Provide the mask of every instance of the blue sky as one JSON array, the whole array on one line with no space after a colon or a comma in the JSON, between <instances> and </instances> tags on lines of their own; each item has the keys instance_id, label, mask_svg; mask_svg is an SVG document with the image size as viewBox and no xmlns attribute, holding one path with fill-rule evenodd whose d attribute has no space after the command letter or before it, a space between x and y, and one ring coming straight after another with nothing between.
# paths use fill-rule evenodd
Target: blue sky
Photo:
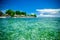
<instances>
[{"instance_id":1,"label":"blue sky","mask_svg":"<svg viewBox=\"0 0 60 40\"><path fill-rule=\"evenodd\" d=\"M4 10L8 9L17 10L25 11L25 12L29 13L33 12L31 13L36 13L36 9L59 9L60 7L60 0L0 0L0 10Z\"/></svg>"}]
</instances>

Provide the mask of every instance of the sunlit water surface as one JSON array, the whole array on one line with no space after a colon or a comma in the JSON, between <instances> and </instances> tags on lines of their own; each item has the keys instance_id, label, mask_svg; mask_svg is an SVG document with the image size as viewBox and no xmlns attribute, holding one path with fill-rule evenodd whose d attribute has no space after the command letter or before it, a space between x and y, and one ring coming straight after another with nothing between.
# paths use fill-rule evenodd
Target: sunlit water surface
<instances>
[{"instance_id":1,"label":"sunlit water surface","mask_svg":"<svg viewBox=\"0 0 60 40\"><path fill-rule=\"evenodd\" d=\"M60 18L0 18L0 40L60 40Z\"/></svg>"}]
</instances>

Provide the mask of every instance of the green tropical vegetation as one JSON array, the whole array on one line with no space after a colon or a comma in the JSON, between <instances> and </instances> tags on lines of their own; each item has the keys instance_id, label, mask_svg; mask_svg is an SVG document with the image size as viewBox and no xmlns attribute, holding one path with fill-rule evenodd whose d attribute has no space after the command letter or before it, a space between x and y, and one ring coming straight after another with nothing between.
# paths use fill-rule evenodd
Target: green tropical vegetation
<instances>
[{"instance_id":1,"label":"green tropical vegetation","mask_svg":"<svg viewBox=\"0 0 60 40\"><path fill-rule=\"evenodd\" d=\"M12 18L15 14L16 13L12 10L7 10L6 13L7 14L11 16Z\"/></svg>"},{"instance_id":2,"label":"green tropical vegetation","mask_svg":"<svg viewBox=\"0 0 60 40\"><path fill-rule=\"evenodd\" d=\"M24 12L16 11L16 15L25 15L26 17L26 12Z\"/></svg>"},{"instance_id":3,"label":"green tropical vegetation","mask_svg":"<svg viewBox=\"0 0 60 40\"><path fill-rule=\"evenodd\" d=\"M16 15L20 15L20 11L16 11Z\"/></svg>"},{"instance_id":4,"label":"green tropical vegetation","mask_svg":"<svg viewBox=\"0 0 60 40\"><path fill-rule=\"evenodd\" d=\"M0 16L4 15L6 18L6 16L15 17L29 17L27 16L32 17L36 17L36 14L32 15L33 14L28 15L30 14L27 15L27 13L22 11L14 11L10 9L8 10L6 10L5 15L1 10L0 12Z\"/></svg>"},{"instance_id":5,"label":"green tropical vegetation","mask_svg":"<svg viewBox=\"0 0 60 40\"><path fill-rule=\"evenodd\" d=\"M29 15L32 16L36 17L36 14L32 15L33 14Z\"/></svg>"}]
</instances>

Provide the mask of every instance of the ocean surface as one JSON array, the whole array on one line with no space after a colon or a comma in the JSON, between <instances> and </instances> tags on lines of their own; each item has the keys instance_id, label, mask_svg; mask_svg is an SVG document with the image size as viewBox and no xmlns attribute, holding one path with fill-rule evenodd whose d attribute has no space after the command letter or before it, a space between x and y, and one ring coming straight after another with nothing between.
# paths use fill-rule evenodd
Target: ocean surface
<instances>
[{"instance_id":1,"label":"ocean surface","mask_svg":"<svg viewBox=\"0 0 60 40\"><path fill-rule=\"evenodd\" d=\"M0 40L60 40L60 18L0 18Z\"/></svg>"}]
</instances>

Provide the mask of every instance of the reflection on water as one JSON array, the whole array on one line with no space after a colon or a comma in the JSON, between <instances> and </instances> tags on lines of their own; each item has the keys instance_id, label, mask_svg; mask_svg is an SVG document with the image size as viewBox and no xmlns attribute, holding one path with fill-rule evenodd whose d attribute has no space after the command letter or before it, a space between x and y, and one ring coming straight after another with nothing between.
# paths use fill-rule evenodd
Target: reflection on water
<instances>
[{"instance_id":1,"label":"reflection on water","mask_svg":"<svg viewBox=\"0 0 60 40\"><path fill-rule=\"evenodd\" d=\"M6 19L0 18L0 40L60 40L60 18L4 18Z\"/></svg>"}]
</instances>

